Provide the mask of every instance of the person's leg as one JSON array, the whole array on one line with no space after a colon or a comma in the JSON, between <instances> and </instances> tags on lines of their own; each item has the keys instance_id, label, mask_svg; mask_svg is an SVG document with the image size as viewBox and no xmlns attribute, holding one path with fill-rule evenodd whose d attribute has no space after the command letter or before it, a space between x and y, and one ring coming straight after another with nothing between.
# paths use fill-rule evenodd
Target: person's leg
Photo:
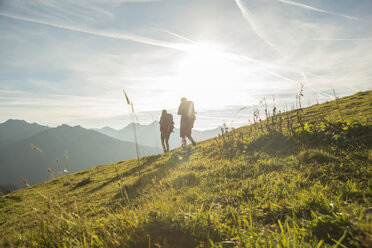
<instances>
[{"instance_id":1,"label":"person's leg","mask_svg":"<svg viewBox=\"0 0 372 248\"><path fill-rule=\"evenodd\" d=\"M196 143L193 139L191 135L191 132L192 128L191 127L187 129L186 134L187 137L191 142L194 147L196 144Z\"/></svg>"},{"instance_id":2,"label":"person's leg","mask_svg":"<svg viewBox=\"0 0 372 248\"><path fill-rule=\"evenodd\" d=\"M196 143L193 139L191 135L187 136L187 137L191 142L193 146L196 146Z\"/></svg>"},{"instance_id":3,"label":"person's leg","mask_svg":"<svg viewBox=\"0 0 372 248\"><path fill-rule=\"evenodd\" d=\"M162 131L161 136L161 141L164 153L165 151L166 153L166 148L164 143L165 139L164 133Z\"/></svg>"},{"instance_id":4,"label":"person's leg","mask_svg":"<svg viewBox=\"0 0 372 248\"><path fill-rule=\"evenodd\" d=\"M185 147L187 143L186 140L185 126L181 121L180 132L180 136L182 139L182 147Z\"/></svg>"},{"instance_id":5,"label":"person's leg","mask_svg":"<svg viewBox=\"0 0 372 248\"><path fill-rule=\"evenodd\" d=\"M166 149L168 153L169 151L169 143L170 133L168 133L165 140L166 145Z\"/></svg>"}]
</instances>

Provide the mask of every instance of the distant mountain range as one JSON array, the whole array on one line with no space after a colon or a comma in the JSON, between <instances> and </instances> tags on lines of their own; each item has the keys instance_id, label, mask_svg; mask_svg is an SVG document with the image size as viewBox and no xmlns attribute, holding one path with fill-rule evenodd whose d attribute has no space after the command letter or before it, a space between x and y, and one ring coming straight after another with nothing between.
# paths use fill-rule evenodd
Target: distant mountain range
<instances>
[{"instance_id":1,"label":"distant mountain range","mask_svg":"<svg viewBox=\"0 0 372 248\"><path fill-rule=\"evenodd\" d=\"M22 186L22 180L27 179L30 185L42 182L48 179L51 173L55 173L60 172L66 169L70 172L75 172L103 164L136 158L136 145L131 142L118 140L93 130L85 129L79 126L72 127L67 125L63 125L53 128L42 126L35 123L31 124L20 120L8 120L7 122L0 124L0 185L11 184L18 186ZM157 149L146 146L139 146L141 156L154 154L158 153ZM65 154L68 150L68 164L66 161ZM35 145L35 150L30 146ZM52 172L47 172L49 167Z\"/></svg>"},{"instance_id":2,"label":"distant mountain range","mask_svg":"<svg viewBox=\"0 0 372 248\"><path fill-rule=\"evenodd\" d=\"M136 158L137 154L134 136L134 130L136 132L140 156L155 154L163 152L160 140L159 122L155 121L148 125L143 125L136 123L132 123L122 129L118 130L108 127L100 129L86 129L80 126L76 126L72 127L64 124L55 128L40 125L36 123L29 123L23 120L9 120L0 124L0 187L12 190L16 187L23 187L22 179L26 179L30 185L42 182L49 179L52 174L60 173L66 169L71 173L90 168L103 164ZM202 141L217 136L220 131L220 127L212 130L202 131L193 130L193 136L196 141ZM175 148L180 146L181 140L179 136L179 129L175 129L170 139L170 145L171 149ZM66 150L68 159L66 160Z\"/></svg>"},{"instance_id":3,"label":"distant mountain range","mask_svg":"<svg viewBox=\"0 0 372 248\"><path fill-rule=\"evenodd\" d=\"M12 120L10 119L4 123L0 124L0 149L7 146L17 143L17 142L30 137L45 130L49 129L49 127L40 125L36 123L31 124L23 120Z\"/></svg>"},{"instance_id":4,"label":"distant mountain range","mask_svg":"<svg viewBox=\"0 0 372 248\"><path fill-rule=\"evenodd\" d=\"M3 195L7 194L20 188L12 184L7 184L5 185L0 185L0 196Z\"/></svg>"},{"instance_id":5,"label":"distant mountain range","mask_svg":"<svg viewBox=\"0 0 372 248\"><path fill-rule=\"evenodd\" d=\"M148 125L144 125L136 123L132 123L122 129L118 130L109 127L105 127L100 129L92 129L94 130L119 140L133 142L135 141L134 134L134 128L137 135L137 141L139 145L143 145L150 146L156 148L160 152L162 152L162 147L160 137L160 127L158 122L155 121ZM221 127L217 127L217 128L210 130L201 131L197 130L192 130L192 135L196 142L206 140L218 136L219 133L221 133ZM181 145L181 139L179 135L180 131L178 128L175 128L173 133L171 134L169 142L170 148L173 149Z\"/></svg>"}]
</instances>

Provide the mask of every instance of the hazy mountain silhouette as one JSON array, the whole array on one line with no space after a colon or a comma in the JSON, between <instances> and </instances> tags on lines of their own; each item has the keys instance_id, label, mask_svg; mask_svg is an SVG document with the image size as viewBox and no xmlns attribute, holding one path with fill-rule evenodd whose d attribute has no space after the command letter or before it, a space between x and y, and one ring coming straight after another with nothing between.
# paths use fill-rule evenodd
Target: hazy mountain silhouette
<instances>
[{"instance_id":1,"label":"hazy mountain silhouette","mask_svg":"<svg viewBox=\"0 0 372 248\"><path fill-rule=\"evenodd\" d=\"M148 125L144 125L137 123L132 123L128 125L125 128L118 130L109 127L105 127L100 129L93 129L114 138L125 141L134 142L133 126L135 127L137 135L137 139L139 144L153 147L158 148L159 152L162 151L160 137L160 130L158 121L155 121ZM217 127L217 128L209 130L201 131L197 130L193 130L192 134L196 142L201 141L214 137L218 136L219 133L221 133L221 127ZM179 147L181 143L181 139L179 135L179 129L176 127L170 137L169 144L171 149Z\"/></svg>"},{"instance_id":2,"label":"hazy mountain silhouette","mask_svg":"<svg viewBox=\"0 0 372 248\"><path fill-rule=\"evenodd\" d=\"M75 172L103 164L124 160L131 159L136 157L136 149L134 143L118 140L98 132L91 130L85 129L79 126L72 127L67 125L63 125L56 128L49 128L30 137L24 139L18 142L0 149L0 184L7 184L11 183L18 186L22 185L22 179L27 179L30 184L41 183L49 178L48 168L50 167L53 172L61 171L66 168L65 155L67 149L69 154L68 165L69 172ZM148 155L158 153L155 148L140 146L140 155ZM46 157L47 162L40 153L32 149L30 143L40 148ZM57 158L61 161L59 167L56 161ZM19 132L23 133L23 129L19 129Z\"/></svg>"},{"instance_id":3,"label":"hazy mountain silhouette","mask_svg":"<svg viewBox=\"0 0 372 248\"><path fill-rule=\"evenodd\" d=\"M18 187L13 184L7 184L5 185L0 185L0 196L6 194L7 194L20 188Z\"/></svg>"},{"instance_id":4,"label":"hazy mountain silhouette","mask_svg":"<svg viewBox=\"0 0 372 248\"><path fill-rule=\"evenodd\" d=\"M9 119L9 120L5 122L0 124L0 149L13 144L17 143L17 142L30 137L45 130L49 129L49 127L40 125L36 123L31 124L23 120L15 120Z\"/></svg>"}]
</instances>

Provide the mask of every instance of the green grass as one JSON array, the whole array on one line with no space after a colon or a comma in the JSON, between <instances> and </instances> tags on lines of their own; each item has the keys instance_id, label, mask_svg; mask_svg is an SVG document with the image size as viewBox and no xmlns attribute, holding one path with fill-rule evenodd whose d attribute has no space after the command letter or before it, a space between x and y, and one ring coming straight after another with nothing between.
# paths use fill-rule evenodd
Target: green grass
<instances>
[{"instance_id":1,"label":"green grass","mask_svg":"<svg viewBox=\"0 0 372 248\"><path fill-rule=\"evenodd\" d=\"M218 138L212 139L186 149L175 149L171 153L145 157L138 160L123 161L72 174L0 197L0 246L18 247L369 247L372 242L372 191L371 186L372 92L368 91L339 99L339 106L345 121L338 122L341 114L334 101L306 108L303 112L291 111L257 124L236 129ZM298 120L298 114L307 125L302 127ZM278 124L282 117L282 127ZM293 124L287 126L288 120Z\"/></svg>"}]
</instances>

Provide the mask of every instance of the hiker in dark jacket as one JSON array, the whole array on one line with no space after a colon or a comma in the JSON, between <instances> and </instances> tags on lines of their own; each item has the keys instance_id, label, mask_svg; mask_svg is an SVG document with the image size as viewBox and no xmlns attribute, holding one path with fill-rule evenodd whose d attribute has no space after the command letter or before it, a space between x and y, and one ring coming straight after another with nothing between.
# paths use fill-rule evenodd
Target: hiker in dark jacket
<instances>
[{"instance_id":1,"label":"hiker in dark jacket","mask_svg":"<svg viewBox=\"0 0 372 248\"><path fill-rule=\"evenodd\" d=\"M173 117L172 114L167 113L167 111L166 110L162 110L162 114L159 122L160 126L161 137L161 141L164 152L169 152L169 141L170 135L173 131L174 125Z\"/></svg>"},{"instance_id":2,"label":"hiker in dark jacket","mask_svg":"<svg viewBox=\"0 0 372 248\"><path fill-rule=\"evenodd\" d=\"M196 115L193 102L192 101L188 101L184 96L182 99L181 97L181 103L178 109L178 115L181 115L180 136L182 139L182 146L185 147L187 143L186 138L186 137L191 141L192 145L196 146L196 142L193 139L191 135L192 128L193 128Z\"/></svg>"}]
</instances>

